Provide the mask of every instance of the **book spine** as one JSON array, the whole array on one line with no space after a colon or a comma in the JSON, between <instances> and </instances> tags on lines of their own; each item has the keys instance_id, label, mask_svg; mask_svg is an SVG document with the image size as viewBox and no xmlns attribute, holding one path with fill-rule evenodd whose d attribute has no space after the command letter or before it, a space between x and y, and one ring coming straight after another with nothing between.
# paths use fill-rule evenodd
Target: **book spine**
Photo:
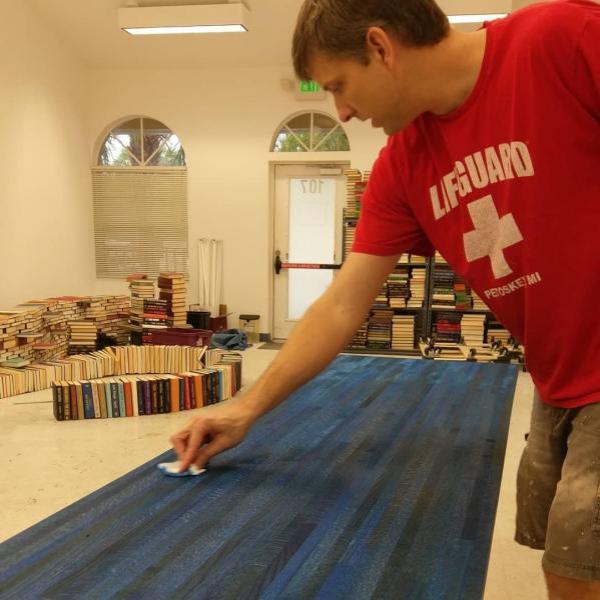
<instances>
[{"instance_id":1,"label":"book spine","mask_svg":"<svg viewBox=\"0 0 600 600\"><path fill-rule=\"evenodd\" d=\"M64 415L64 420L71 420L70 405L70 400L68 386L66 385L61 385L62 395L62 400Z\"/></svg>"},{"instance_id":2,"label":"book spine","mask_svg":"<svg viewBox=\"0 0 600 600\"><path fill-rule=\"evenodd\" d=\"M110 382L111 398L111 402L113 417L121 417L120 408L118 387L116 382Z\"/></svg>"},{"instance_id":3,"label":"book spine","mask_svg":"<svg viewBox=\"0 0 600 600\"><path fill-rule=\"evenodd\" d=\"M84 414L86 419L94 419L95 417L93 402L93 398L92 394L91 385L89 382L82 382L82 390L84 406Z\"/></svg>"},{"instance_id":4,"label":"book spine","mask_svg":"<svg viewBox=\"0 0 600 600\"><path fill-rule=\"evenodd\" d=\"M185 381L183 377L179 376L178 375L179 383L179 410L181 411L185 410Z\"/></svg>"},{"instance_id":5,"label":"book spine","mask_svg":"<svg viewBox=\"0 0 600 600\"><path fill-rule=\"evenodd\" d=\"M63 421L61 403L62 405L62 389L58 386L56 384L52 384L53 404L54 417L58 421Z\"/></svg>"},{"instance_id":6,"label":"book spine","mask_svg":"<svg viewBox=\"0 0 600 600\"><path fill-rule=\"evenodd\" d=\"M108 419L113 417L112 400L111 387L109 382L105 382L104 385L105 401Z\"/></svg>"},{"instance_id":7,"label":"book spine","mask_svg":"<svg viewBox=\"0 0 600 600\"><path fill-rule=\"evenodd\" d=\"M206 407L207 406L211 404L211 396L209 386L209 376L206 372L202 374L203 396Z\"/></svg>"},{"instance_id":8,"label":"book spine","mask_svg":"<svg viewBox=\"0 0 600 600\"><path fill-rule=\"evenodd\" d=\"M158 413L161 414L165 413L165 402L164 389L163 380L161 379L157 381L157 392L158 398L157 403Z\"/></svg>"},{"instance_id":9,"label":"book spine","mask_svg":"<svg viewBox=\"0 0 600 600\"><path fill-rule=\"evenodd\" d=\"M189 392L188 385L189 387L188 378L186 375L181 375L181 385L183 389L183 410L189 410L190 406L189 405Z\"/></svg>"},{"instance_id":10,"label":"book spine","mask_svg":"<svg viewBox=\"0 0 600 600\"><path fill-rule=\"evenodd\" d=\"M195 373L193 377L193 383L195 391L195 408L200 408L203 406L202 387L201 377L200 374Z\"/></svg>"},{"instance_id":11,"label":"book spine","mask_svg":"<svg viewBox=\"0 0 600 600\"><path fill-rule=\"evenodd\" d=\"M77 420L83 417L78 414L76 389L75 385L71 384L69 386L69 396L70 400L72 420L73 419Z\"/></svg>"},{"instance_id":12,"label":"book spine","mask_svg":"<svg viewBox=\"0 0 600 600\"><path fill-rule=\"evenodd\" d=\"M166 378L161 382L163 387L164 411L166 413L171 413L171 385L172 381L168 378Z\"/></svg>"},{"instance_id":13,"label":"book spine","mask_svg":"<svg viewBox=\"0 0 600 600\"><path fill-rule=\"evenodd\" d=\"M213 372L209 375L210 387L210 404L216 404L219 400L219 388L218 375L216 371L211 371Z\"/></svg>"},{"instance_id":14,"label":"book spine","mask_svg":"<svg viewBox=\"0 0 600 600\"><path fill-rule=\"evenodd\" d=\"M98 395L100 408L101 418L107 418L107 409L105 393L105 386L101 381L97 385Z\"/></svg>"},{"instance_id":15,"label":"book spine","mask_svg":"<svg viewBox=\"0 0 600 600\"><path fill-rule=\"evenodd\" d=\"M158 388L156 379L151 381L150 380L151 396L151 414L158 414Z\"/></svg>"},{"instance_id":16,"label":"book spine","mask_svg":"<svg viewBox=\"0 0 600 600\"><path fill-rule=\"evenodd\" d=\"M144 391L145 414L150 416L152 413L152 399L150 381L143 381Z\"/></svg>"},{"instance_id":17,"label":"book spine","mask_svg":"<svg viewBox=\"0 0 600 600\"><path fill-rule=\"evenodd\" d=\"M94 418L101 418L101 414L99 400L98 391L98 387L96 383L91 383L91 388L92 396L94 411Z\"/></svg>"},{"instance_id":18,"label":"book spine","mask_svg":"<svg viewBox=\"0 0 600 600\"><path fill-rule=\"evenodd\" d=\"M119 413L121 417L125 417L126 415L125 399L124 392L124 384L120 381L116 383L118 391L119 407Z\"/></svg>"},{"instance_id":19,"label":"book spine","mask_svg":"<svg viewBox=\"0 0 600 600\"><path fill-rule=\"evenodd\" d=\"M193 377L194 376L190 375L187 377L188 381L190 399L189 406L190 404L190 409L192 409L196 408L196 396L194 382Z\"/></svg>"},{"instance_id":20,"label":"book spine","mask_svg":"<svg viewBox=\"0 0 600 600\"><path fill-rule=\"evenodd\" d=\"M179 382L178 378L174 378L169 380L169 384L170 412L179 412Z\"/></svg>"},{"instance_id":21,"label":"book spine","mask_svg":"<svg viewBox=\"0 0 600 600\"><path fill-rule=\"evenodd\" d=\"M131 382L125 380L122 385L123 385L125 400L125 412L128 417L132 417L134 413L133 412L132 396L131 387Z\"/></svg>"},{"instance_id":22,"label":"book spine","mask_svg":"<svg viewBox=\"0 0 600 600\"><path fill-rule=\"evenodd\" d=\"M144 389L143 382L138 380L137 382L136 380L137 392L138 414L143 416L145 414Z\"/></svg>"}]
</instances>

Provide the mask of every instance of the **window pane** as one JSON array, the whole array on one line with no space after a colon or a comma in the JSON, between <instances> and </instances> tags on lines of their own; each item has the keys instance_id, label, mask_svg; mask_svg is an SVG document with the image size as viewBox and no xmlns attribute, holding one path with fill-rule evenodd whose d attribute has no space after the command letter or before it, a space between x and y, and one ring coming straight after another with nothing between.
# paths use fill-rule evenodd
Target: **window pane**
<instances>
[{"instance_id":1,"label":"window pane","mask_svg":"<svg viewBox=\"0 0 600 600\"><path fill-rule=\"evenodd\" d=\"M290 179L289 231L289 262L310 263L330 263L334 262L335 244L335 183L334 179ZM307 270L289 270L288 317L293 320L299 319L306 310L325 290L333 279L333 271L307 269Z\"/></svg>"},{"instance_id":2,"label":"window pane","mask_svg":"<svg viewBox=\"0 0 600 600\"><path fill-rule=\"evenodd\" d=\"M307 149L311 150L311 142L310 138L311 126L311 117L310 113L305 113L298 116L288 122L287 127L303 142Z\"/></svg>"},{"instance_id":3,"label":"window pane","mask_svg":"<svg viewBox=\"0 0 600 600\"><path fill-rule=\"evenodd\" d=\"M138 166L139 164L131 155L119 140L112 135L109 135L101 150L99 160L99 164L105 166L120 166L124 167L131 166Z\"/></svg>"},{"instance_id":4,"label":"window pane","mask_svg":"<svg viewBox=\"0 0 600 600\"><path fill-rule=\"evenodd\" d=\"M319 151L349 151L350 149L348 138L341 127L339 127L316 149Z\"/></svg>"},{"instance_id":5,"label":"window pane","mask_svg":"<svg viewBox=\"0 0 600 600\"><path fill-rule=\"evenodd\" d=\"M303 130L310 130L310 121L311 117L310 113L304 113L294 118L287 122L287 126L291 129L294 130L298 129Z\"/></svg>"},{"instance_id":6,"label":"window pane","mask_svg":"<svg viewBox=\"0 0 600 600\"><path fill-rule=\"evenodd\" d=\"M165 140L164 140L160 148L147 164L149 166L185 166L185 156L179 140L177 136L172 134Z\"/></svg>"},{"instance_id":7,"label":"window pane","mask_svg":"<svg viewBox=\"0 0 600 600\"><path fill-rule=\"evenodd\" d=\"M306 150L299 141L297 137L291 133L285 128L283 128L278 135L272 149L275 152L304 152Z\"/></svg>"},{"instance_id":8,"label":"window pane","mask_svg":"<svg viewBox=\"0 0 600 600\"><path fill-rule=\"evenodd\" d=\"M323 114L318 113L314 113L314 127L320 129L325 130L329 130L334 128L338 126L337 122L328 116Z\"/></svg>"},{"instance_id":9,"label":"window pane","mask_svg":"<svg viewBox=\"0 0 600 600\"><path fill-rule=\"evenodd\" d=\"M161 146L161 145L171 137L172 133L165 125L158 121L151 119L143 119L144 131L144 161L148 161L152 156Z\"/></svg>"},{"instance_id":10,"label":"window pane","mask_svg":"<svg viewBox=\"0 0 600 600\"><path fill-rule=\"evenodd\" d=\"M110 134L115 138L126 148L127 148L136 159L141 162L141 132L140 128L141 124L141 119L133 119L116 127Z\"/></svg>"}]
</instances>

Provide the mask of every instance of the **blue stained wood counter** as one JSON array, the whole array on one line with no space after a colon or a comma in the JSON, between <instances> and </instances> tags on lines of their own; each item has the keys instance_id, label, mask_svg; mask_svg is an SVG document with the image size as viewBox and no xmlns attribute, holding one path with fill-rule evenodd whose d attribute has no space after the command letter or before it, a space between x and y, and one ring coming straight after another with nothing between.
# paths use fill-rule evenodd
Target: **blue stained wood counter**
<instances>
[{"instance_id":1,"label":"blue stained wood counter","mask_svg":"<svg viewBox=\"0 0 600 600\"><path fill-rule=\"evenodd\" d=\"M156 469L156 463L175 458L168 452L0 545L0 599L153 598L301 600L399 599L466 600L482 598L517 370L515 366L351 356L339 356L330 367L257 424L243 444L213 459L208 473L195 478L167 478Z\"/></svg>"}]
</instances>

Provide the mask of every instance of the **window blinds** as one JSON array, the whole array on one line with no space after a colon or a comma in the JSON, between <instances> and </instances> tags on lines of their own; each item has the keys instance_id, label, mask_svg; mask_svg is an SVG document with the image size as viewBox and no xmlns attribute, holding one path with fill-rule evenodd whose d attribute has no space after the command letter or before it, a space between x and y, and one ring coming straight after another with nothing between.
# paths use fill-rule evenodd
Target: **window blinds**
<instances>
[{"instance_id":1,"label":"window blinds","mask_svg":"<svg viewBox=\"0 0 600 600\"><path fill-rule=\"evenodd\" d=\"M96 265L97 278L120 278L131 273L145 273L156 276L160 271L171 271L187 273L188 250L187 195L187 173L185 169L115 169L100 168L92 170L93 185Z\"/></svg>"}]
</instances>

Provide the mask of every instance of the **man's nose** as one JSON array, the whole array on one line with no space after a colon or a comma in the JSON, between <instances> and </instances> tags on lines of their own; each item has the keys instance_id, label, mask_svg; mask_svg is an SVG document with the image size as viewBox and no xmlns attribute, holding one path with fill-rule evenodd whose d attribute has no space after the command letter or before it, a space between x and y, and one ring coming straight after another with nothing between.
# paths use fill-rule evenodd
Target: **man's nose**
<instances>
[{"instance_id":1,"label":"man's nose","mask_svg":"<svg viewBox=\"0 0 600 600\"><path fill-rule=\"evenodd\" d=\"M346 123L352 119L356 115L356 111L342 101L336 98L335 103L339 118L341 122Z\"/></svg>"}]
</instances>

